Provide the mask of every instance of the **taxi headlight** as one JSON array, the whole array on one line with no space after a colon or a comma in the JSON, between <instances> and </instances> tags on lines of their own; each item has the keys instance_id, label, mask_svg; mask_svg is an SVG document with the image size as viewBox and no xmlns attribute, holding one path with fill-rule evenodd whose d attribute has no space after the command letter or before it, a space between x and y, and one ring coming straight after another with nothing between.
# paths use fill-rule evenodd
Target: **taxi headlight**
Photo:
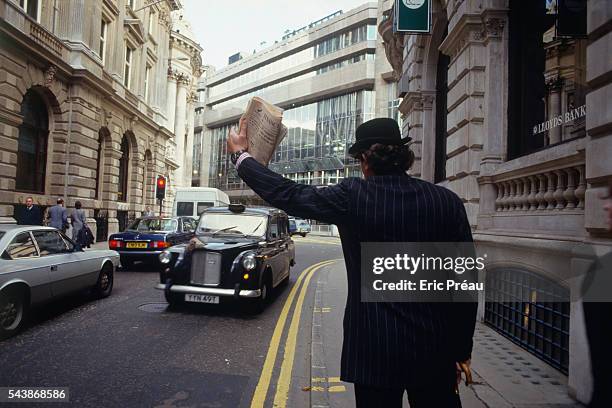
<instances>
[{"instance_id":1,"label":"taxi headlight","mask_svg":"<svg viewBox=\"0 0 612 408\"><path fill-rule=\"evenodd\" d=\"M242 260L242 264L245 269L250 271L251 270L255 269L257 263L256 258L254 254L250 254L245 256L244 256Z\"/></svg>"},{"instance_id":2,"label":"taxi headlight","mask_svg":"<svg viewBox=\"0 0 612 408\"><path fill-rule=\"evenodd\" d=\"M171 263L170 262L172 257L172 255L170 251L164 251L159 255L159 259L160 263L165 264Z\"/></svg>"}]
</instances>

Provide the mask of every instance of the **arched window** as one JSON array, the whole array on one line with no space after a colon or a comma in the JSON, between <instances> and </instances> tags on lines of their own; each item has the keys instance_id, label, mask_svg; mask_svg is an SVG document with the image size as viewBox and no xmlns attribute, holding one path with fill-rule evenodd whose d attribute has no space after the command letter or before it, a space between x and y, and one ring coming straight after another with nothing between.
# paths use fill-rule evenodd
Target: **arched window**
<instances>
[{"instance_id":1,"label":"arched window","mask_svg":"<svg viewBox=\"0 0 612 408\"><path fill-rule=\"evenodd\" d=\"M446 177L447 143L447 117L448 113L447 106L448 80L448 70L450 62L450 57L439 51L436 75L436 97L435 101L436 105L435 114L435 158L434 183L438 183L444 181Z\"/></svg>"},{"instance_id":2,"label":"arched window","mask_svg":"<svg viewBox=\"0 0 612 408\"><path fill-rule=\"evenodd\" d=\"M122 154L119 163L119 183L118 200L123 202L127 201L128 181L128 174L130 154L130 147L128 138L124 134L121 145L121 150Z\"/></svg>"},{"instance_id":3,"label":"arched window","mask_svg":"<svg viewBox=\"0 0 612 408\"><path fill-rule=\"evenodd\" d=\"M29 90L24 96L21 107L21 114L23 117L23 123L19 127L16 180L16 190L37 193L44 193L47 149L47 141L49 132L48 125L48 112L46 104L40 95L33 90Z\"/></svg>"},{"instance_id":4,"label":"arched window","mask_svg":"<svg viewBox=\"0 0 612 408\"><path fill-rule=\"evenodd\" d=\"M98 199L101 199L103 195L104 179L104 170L106 163L104 153L106 146L107 141L110 136L107 128L101 128L98 133L99 137L98 139L99 141L98 149L97 153L98 163L96 175L96 193L95 197Z\"/></svg>"}]
</instances>

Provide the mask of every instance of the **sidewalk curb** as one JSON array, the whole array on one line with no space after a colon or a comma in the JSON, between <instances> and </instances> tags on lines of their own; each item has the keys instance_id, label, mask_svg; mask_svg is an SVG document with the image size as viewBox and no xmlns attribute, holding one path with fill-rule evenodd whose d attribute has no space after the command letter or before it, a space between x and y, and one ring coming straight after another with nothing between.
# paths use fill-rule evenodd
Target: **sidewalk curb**
<instances>
[{"instance_id":1,"label":"sidewalk curb","mask_svg":"<svg viewBox=\"0 0 612 408\"><path fill-rule=\"evenodd\" d=\"M317 280L317 284L315 292L315 298L313 306L312 317L311 342L311 361L310 384L310 408L318 408L329 407L329 398L326 383L318 382L314 382L313 379L328 379L327 369L325 365L325 355L323 347L322 328L322 313L316 313L315 310L321 310L322 306L322 293L323 283L321 279L321 274L319 274Z\"/></svg>"}]
</instances>

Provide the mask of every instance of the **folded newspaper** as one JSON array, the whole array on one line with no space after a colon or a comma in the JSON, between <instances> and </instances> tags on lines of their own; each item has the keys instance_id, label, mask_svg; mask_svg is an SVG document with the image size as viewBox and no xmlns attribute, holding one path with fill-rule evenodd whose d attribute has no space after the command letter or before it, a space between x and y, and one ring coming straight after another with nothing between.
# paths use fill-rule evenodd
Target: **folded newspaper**
<instances>
[{"instance_id":1,"label":"folded newspaper","mask_svg":"<svg viewBox=\"0 0 612 408\"><path fill-rule=\"evenodd\" d=\"M287 133L287 128L282 123L282 118L283 110L273 105L258 97L253 97L248 104L246 110L241 119L246 117L247 125L247 129L248 151L256 160L265 166L268 165L277 147L281 142Z\"/></svg>"}]
</instances>

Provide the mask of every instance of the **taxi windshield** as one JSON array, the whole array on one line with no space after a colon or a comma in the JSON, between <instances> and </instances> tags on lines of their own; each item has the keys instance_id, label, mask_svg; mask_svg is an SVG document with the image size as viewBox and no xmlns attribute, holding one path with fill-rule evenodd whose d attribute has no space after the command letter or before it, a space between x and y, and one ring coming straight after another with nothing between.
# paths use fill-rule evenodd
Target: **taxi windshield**
<instances>
[{"instance_id":1,"label":"taxi windshield","mask_svg":"<svg viewBox=\"0 0 612 408\"><path fill-rule=\"evenodd\" d=\"M262 215L253 215L221 213L204 213L200 220L198 228L198 232L202 233L219 234L238 234L248 236L264 236L267 228L267 217Z\"/></svg>"},{"instance_id":2,"label":"taxi windshield","mask_svg":"<svg viewBox=\"0 0 612 408\"><path fill-rule=\"evenodd\" d=\"M177 226L177 221L173 219L146 218L145 218L135 220L128 228L128 230L133 230L141 232L147 232L158 231L171 232L176 230Z\"/></svg>"}]
</instances>

